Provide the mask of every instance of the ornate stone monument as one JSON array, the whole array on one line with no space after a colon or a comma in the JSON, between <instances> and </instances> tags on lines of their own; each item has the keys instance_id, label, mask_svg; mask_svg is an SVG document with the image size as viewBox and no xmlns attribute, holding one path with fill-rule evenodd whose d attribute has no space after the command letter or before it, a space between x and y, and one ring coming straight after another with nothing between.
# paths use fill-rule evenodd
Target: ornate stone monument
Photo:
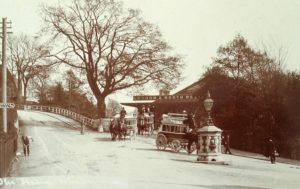
<instances>
[{"instance_id":1,"label":"ornate stone monument","mask_svg":"<svg viewBox=\"0 0 300 189\"><path fill-rule=\"evenodd\" d=\"M213 106L214 101L211 98L209 91L208 90L207 97L203 102L204 104L205 110L206 110L208 114L207 125L203 127L198 130L198 137L199 149L197 161L205 163L215 163L217 162L224 163L221 153L221 140L222 140L221 136L222 130L214 125L210 114Z\"/></svg>"}]
</instances>

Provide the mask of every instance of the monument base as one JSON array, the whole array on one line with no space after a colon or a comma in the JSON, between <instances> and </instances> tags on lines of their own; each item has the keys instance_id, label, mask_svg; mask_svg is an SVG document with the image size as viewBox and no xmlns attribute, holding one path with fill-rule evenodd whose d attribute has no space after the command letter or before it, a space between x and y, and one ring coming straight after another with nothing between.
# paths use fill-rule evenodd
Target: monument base
<instances>
[{"instance_id":1,"label":"monument base","mask_svg":"<svg viewBox=\"0 0 300 189\"><path fill-rule=\"evenodd\" d=\"M221 155L215 154L211 155L213 154L199 154L197 158L197 162L201 163L214 164L225 164L225 162L222 157Z\"/></svg>"},{"instance_id":2,"label":"monument base","mask_svg":"<svg viewBox=\"0 0 300 189\"><path fill-rule=\"evenodd\" d=\"M222 165L229 165L229 163L225 161L216 161L218 162L214 161L209 161L211 162L207 161L198 161L198 160L194 162L199 163L207 164Z\"/></svg>"}]
</instances>

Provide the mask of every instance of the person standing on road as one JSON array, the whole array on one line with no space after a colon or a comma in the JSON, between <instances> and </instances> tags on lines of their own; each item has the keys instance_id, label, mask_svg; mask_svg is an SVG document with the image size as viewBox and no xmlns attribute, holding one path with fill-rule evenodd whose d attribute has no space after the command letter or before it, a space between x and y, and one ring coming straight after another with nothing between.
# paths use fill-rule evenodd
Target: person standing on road
<instances>
[{"instance_id":1,"label":"person standing on road","mask_svg":"<svg viewBox=\"0 0 300 189\"><path fill-rule=\"evenodd\" d=\"M144 110L142 109L139 114L138 117L138 126L137 124L138 128L138 135L143 135L144 130L145 126L145 119Z\"/></svg>"},{"instance_id":2,"label":"person standing on road","mask_svg":"<svg viewBox=\"0 0 300 189\"><path fill-rule=\"evenodd\" d=\"M25 155L29 156L30 152L29 146L29 142L30 144L28 136L22 135L22 139L23 147L24 155L27 156Z\"/></svg>"},{"instance_id":3,"label":"person standing on road","mask_svg":"<svg viewBox=\"0 0 300 189\"><path fill-rule=\"evenodd\" d=\"M86 126L82 123L81 122L81 127L80 132L81 130L81 135L84 135L85 127Z\"/></svg>"},{"instance_id":4,"label":"person standing on road","mask_svg":"<svg viewBox=\"0 0 300 189\"><path fill-rule=\"evenodd\" d=\"M225 137L222 138L223 142L222 142L224 146L225 150L225 152L223 153L228 154L226 153L232 154L230 150L230 138L229 134L226 134Z\"/></svg>"},{"instance_id":5,"label":"person standing on road","mask_svg":"<svg viewBox=\"0 0 300 189\"><path fill-rule=\"evenodd\" d=\"M276 160L275 157L276 150L275 145L272 139L269 139L267 146L267 149L268 155L270 158L271 163L274 164Z\"/></svg>"}]
</instances>

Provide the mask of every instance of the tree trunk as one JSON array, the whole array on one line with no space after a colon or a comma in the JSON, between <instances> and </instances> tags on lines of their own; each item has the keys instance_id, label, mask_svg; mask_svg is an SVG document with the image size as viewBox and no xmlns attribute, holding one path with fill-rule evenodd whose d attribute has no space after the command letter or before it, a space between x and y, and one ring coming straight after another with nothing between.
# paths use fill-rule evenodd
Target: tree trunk
<instances>
[{"instance_id":1,"label":"tree trunk","mask_svg":"<svg viewBox=\"0 0 300 189\"><path fill-rule=\"evenodd\" d=\"M24 97L23 98L25 106L27 103L26 104L27 94L27 87L28 86L24 85Z\"/></svg>"},{"instance_id":2,"label":"tree trunk","mask_svg":"<svg viewBox=\"0 0 300 189\"><path fill-rule=\"evenodd\" d=\"M27 92L28 80L26 80L23 82L24 86L24 104L27 104L27 101L26 103L27 99Z\"/></svg>"},{"instance_id":3,"label":"tree trunk","mask_svg":"<svg viewBox=\"0 0 300 189\"><path fill-rule=\"evenodd\" d=\"M20 74L18 72L17 85L17 101L18 105L19 103L23 103L22 94L22 82Z\"/></svg>"},{"instance_id":4,"label":"tree trunk","mask_svg":"<svg viewBox=\"0 0 300 189\"><path fill-rule=\"evenodd\" d=\"M105 110L106 112L105 98L97 98L97 110L98 118L104 118L106 117L106 113Z\"/></svg>"},{"instance_id":5,"label":"tree trunk","mask_svg":"<svg viewBox=\"0 0 300 189\"><path fill-rule=\"evenodd\" d=\"M88 83L94 95L97 100L97 114L99 119L101 118L105 118L106 116L106 108L105 99L108 93L108 92L104 90L105 91L101 92L97 85L97 80L93 77L94 73L92 70L88 70L87 68L87 73L86 78L87 76Z\"/></svg>"}]
</instances>

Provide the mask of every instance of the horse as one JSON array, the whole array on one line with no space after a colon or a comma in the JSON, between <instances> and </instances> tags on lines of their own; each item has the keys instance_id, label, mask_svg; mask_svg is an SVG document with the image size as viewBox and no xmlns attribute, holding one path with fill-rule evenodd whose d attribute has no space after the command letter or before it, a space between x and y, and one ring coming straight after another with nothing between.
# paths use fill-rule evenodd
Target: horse
<instances>
[{"instance_id":1,"label":"horse","mask_svg":"<svg viewBox=\"0 0 300 189\"><path fill-rule=\"evenodd\" d=\"M123 139L124 140L126 139L127 133L127 125L125 121L125 118L120 118L118 121L118 130L119 130L118 134L119 140Z\"/></svg>"},{"instance_id":2,"label":"horse","mask_svg":"<svg viewBox=\"0 0 300 189\"><path fill-rule=\"evenodd\" d=\"M120 119L115 119L111 121L109 129L110 129L111 136L113 141L117 139L118 137L119 141L122 139L123 139L124 141L127 135L127 126L125 122L125 119L123 118L118 118Z\"/></svg>"},{"instance_id":3,"label":"horse","mask_svg":"<svg viewBox=\"0 0 300 189\"><path fill-rule=\"evenodd\" d=\"M118 131L116 121L114 118L113 120L111 120L110 124L109 129L111 136L111 140L114 141L115 141L118 135Z\"/></svg>"}]
</instances>

